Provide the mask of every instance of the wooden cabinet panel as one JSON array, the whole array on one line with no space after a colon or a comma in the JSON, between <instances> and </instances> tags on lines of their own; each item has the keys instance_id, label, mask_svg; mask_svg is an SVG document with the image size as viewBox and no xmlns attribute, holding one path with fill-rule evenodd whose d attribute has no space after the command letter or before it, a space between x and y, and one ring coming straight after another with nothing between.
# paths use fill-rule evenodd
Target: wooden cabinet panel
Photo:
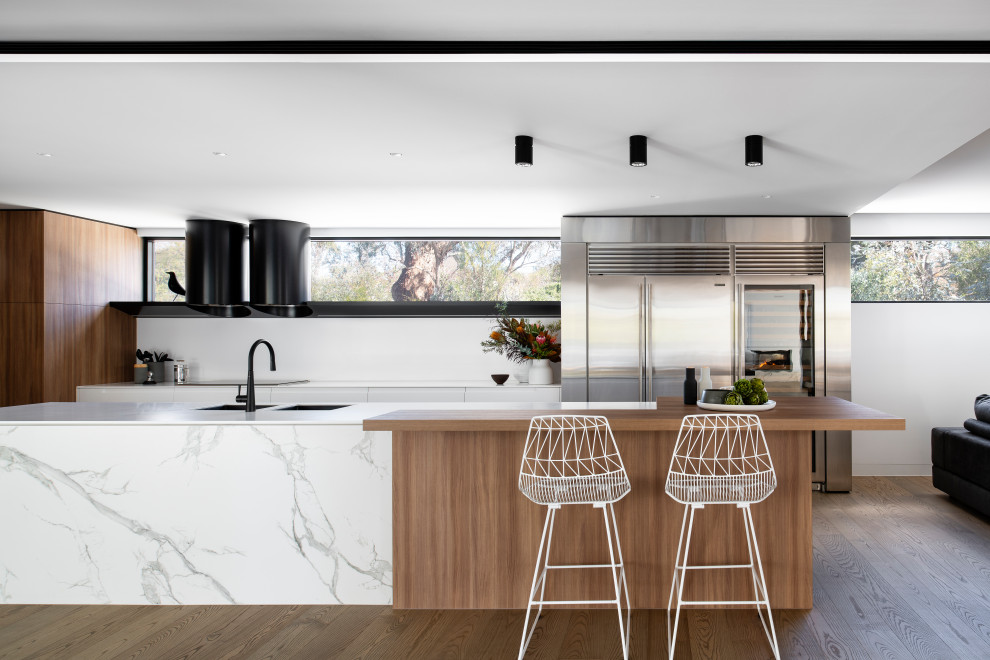
<instances>
[{"instance_id":1,"label":"wooden cabinet panel","mask_svg":"<svg viewBox=\"0 0 990 660\"><path fill-rule=\"evenodd\" d=\"M99 302L104 303L114 300L141 300L143 295L142 274L143 265L142 252L142 240L134 229L112 225L105 225L107 254L103 269L105 285L105 298Z\"/></svg>"},{"instance_id":2,"label":"wooden cabinet panel","mask_svg":"<svg viewBox=\"0 0 990 660\"><path fill-rule=\"evenodd\" d=\"M0 303L0 396L0 406L22 405L42 401L43 391L42 352L44 337L44 305L40 303Z\"/></svg>"},{"instance_id":3,"label":"wooden cabinet panel","mask_svg":"<svg viewBox=\"0 0 990 660\"><path fill-rule=\"evenodd\" d=\"M141 240L133 229L40 210L0 210L0 303L5 307L1 321L3 346L0 352L0 406L51 401L75 401L75 386L129 380L136 341L136 319L106 306L111 299L135 299L141 297Z\"/></svg>"},{"instance_id":4,"label":"wooden cabinet panel","mask_svg":"<svg viewBox=\"0 0 990 660\"><path fill-rule=\"evenodd\" d=\"M43 243L43 212L31 210L0 210L0 302L43 302L44 260Z\"/></svg>"},{"instance_id":5,"label":"wooden cabinet panel","mask_svg":"<svg viewBox=\"0 0 990 660\"><path fill-rule=\"evenodd\" d=\"M525 606L547 509L527 500L518 490L519 461L525 442L525 432L473 432L397 431L393 433L393 602L396 609L518 609ZM616 432L616 440L633 488L615 507L633 609L664 609L667 605L683 509L663 491L677 432ZM778 431L765 433L778 478L777 488L766 500L752 507L772 608L809 609L812 605L812 558L811 491L809 486L810 438L807 432ZM608 560L602 512L587 505L563 506L556 521L551 554L552 564L601 563ZM691 549L692 564L745 563L747 555L740 514L733 505L707 506L695 519ZM684 598L740 600L752 599L752 583L747 571L723 571L693 576L686 582ZM548 579L546 599L613 598L611 578L606 571L562 572Z\"/></svg>"},{"instance_id":6,"label":"wooden cabinet panel","mask_svg":"<svg viewBox=\"0 0 990 660\"><path fill-rule=\"evenodd\" d=\"M108 301L105 274L107 259L107 224L49 212L45 212L45 243L45 302L88 305L104 304Z\"/></svg>"},{"instance_id":7,"label":"wooden cabinet panel","mask_svg":"<svg viewBox=\"0 0 990 660\"><path fill-rule=\"evenodd\" d=\"M97 379L76 383L80 385L108 383L128 381L133 378L133 365L135 361L134 352L136 348L136 319L128 314L104 305L101 309L101 322L103 330L103 343L105 347L102 370Z\"/></svg>"}]
</instances>

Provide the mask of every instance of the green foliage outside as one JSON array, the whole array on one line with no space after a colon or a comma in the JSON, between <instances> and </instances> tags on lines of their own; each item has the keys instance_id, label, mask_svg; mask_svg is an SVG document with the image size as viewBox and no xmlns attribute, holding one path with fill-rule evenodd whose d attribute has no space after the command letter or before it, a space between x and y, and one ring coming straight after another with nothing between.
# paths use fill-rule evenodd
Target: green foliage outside
<instances>
[{"instance_id":1,"label":"green foliage outside","mask_svg":"<svg viewBox=\"0 0 990 660\"><path fill-rule=\"evenodd\" d=\"M990 301L990 240L885 240L881 241L853 241L851 247L851 293L853 301Z\"/></svg>"},{"instance_id":2,"label":"green foliage outside","mask_svg":"<svg viewBox=\"0 0 990 660\"><path fill-rule=\"evenodd\" d=\"M185 296L177 296L168 289L168 271L174 271L181 285L185 286L185 245L184 240L154 240L152 244L152 265L151 265L153 284L150 294L150 300L167 302L172 301L185 301Z\"/></svg>"},{"instance_id":3,"label":"green foliage outside","mask_svg":"<svg viewBox=\"0 0 990 660\"><path fill-rule=\"evenodd\" d=\"M520 241L494 240L486 241L312 241L312 289L314 301L391 301L396 299L392 288L404 277L420 277L423 285L412 299L438 301L519 300L543 301L560 299L560 249L558 241Z\"/></svg>"},{"instance_id":4,"label":"green foliage outside","mask_svg":"<svg viewBox=\"0 0 990 660\"><path fill-rule=\"evenodd\" d=\"M311 244L312 296L315 301L391 301L395 299L393 288L401 278L418 279L412 299L439 301L476 301L499 300L528 301L555 301L560 299L560 245L556 240L428 241L331 241L313 240ZM183 295L176 297L167 287L168 271L175 271L181 284L185 284L184 240L154 240L152 244L152 267L153 286L150 299L156 301L184 301Z\"/></svg>"}]
</instances>

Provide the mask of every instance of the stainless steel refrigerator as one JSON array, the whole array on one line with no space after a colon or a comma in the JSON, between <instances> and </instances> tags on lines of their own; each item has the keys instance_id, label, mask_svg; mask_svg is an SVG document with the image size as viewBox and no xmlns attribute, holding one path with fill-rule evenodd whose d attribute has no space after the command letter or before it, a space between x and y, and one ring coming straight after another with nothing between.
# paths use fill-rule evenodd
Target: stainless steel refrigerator
<instances>
[{"instance_id":1,"label":"stainless steel refrigerator","mask_svg":"<svg viewBox=\"0 0 990 660\"><path fill-rule=\"evenodd\" d=\"M710 367L714 387L727 386L739 377L762 377L772 397L837 395L849 399L849 218L775 218L567 217L562 220L562 316L565 347L562 366L563 401L653 401L659 396L681 396L687 367ZM811 480L827 490L844 491L851 486L851 435L846 431L814 434Z\"/></svg>"}]
</instances>

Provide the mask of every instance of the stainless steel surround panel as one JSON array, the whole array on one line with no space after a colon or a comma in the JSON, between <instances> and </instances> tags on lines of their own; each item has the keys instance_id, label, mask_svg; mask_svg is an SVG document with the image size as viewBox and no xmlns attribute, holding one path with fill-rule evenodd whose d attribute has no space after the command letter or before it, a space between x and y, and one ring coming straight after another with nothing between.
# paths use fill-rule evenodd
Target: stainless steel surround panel
<instances>
[{"instance_id":1,"label":"stainless steel surround panel","mask_svg":"<svg viewBox=\"0 0 990 660\"><path fill-rule=\"evenodd\" d=\"M726 243L811 243L850 242L850 219L846 217L776 217L729 216L699 217L673 216L565 216L561 222L561 241L581 243L653 243L657 244Z\"/></svg>"}]
</instances>

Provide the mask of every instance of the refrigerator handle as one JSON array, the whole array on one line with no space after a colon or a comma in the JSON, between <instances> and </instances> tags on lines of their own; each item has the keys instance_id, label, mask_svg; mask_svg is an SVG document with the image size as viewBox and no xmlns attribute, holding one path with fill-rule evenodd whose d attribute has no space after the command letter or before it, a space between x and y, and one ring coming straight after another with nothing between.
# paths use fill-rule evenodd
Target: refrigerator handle
<instances>
[{"instance_id":1,"label":"refrigerator handle","mask_svg":"<svg viewBox=\"0 0 990 660\"><path fill-rule=\"evenodd\" d=\"M652 342L652 284L646 282L645 287L644 304L645 326L646 377L646 402L653 402L653 395L652 391L653 377Z\"/></svg>"},{"instance_id":2,"label":"refrigerator handle","mask_svg":"<svg viewBox=\"0 0 990 660\"><path fill-rule=\"evenodd\" d=\"M736 341L736 345L733 352L733 359L731 383L734 383L738 379L745 377L745 348L746 344L745 335L745 321L744 288L744 284L738 284L736 291L736 314L737 332L735 333Z\"/></svg>"},{"instance_id":3,"label":"refrigerator handle","mask_svg":"<svg viewBox=\"0 0 990 660\"><path fill-rule=\"evenodd\" d=\"M646 362L644 354L646 343L646 332L644 329L646 322L647 313L646 302L646 283L640 283L639 288L639 400L642 401L646 398L646 386L643 380L643 372Z\"/></svg>"}]
</instances>

